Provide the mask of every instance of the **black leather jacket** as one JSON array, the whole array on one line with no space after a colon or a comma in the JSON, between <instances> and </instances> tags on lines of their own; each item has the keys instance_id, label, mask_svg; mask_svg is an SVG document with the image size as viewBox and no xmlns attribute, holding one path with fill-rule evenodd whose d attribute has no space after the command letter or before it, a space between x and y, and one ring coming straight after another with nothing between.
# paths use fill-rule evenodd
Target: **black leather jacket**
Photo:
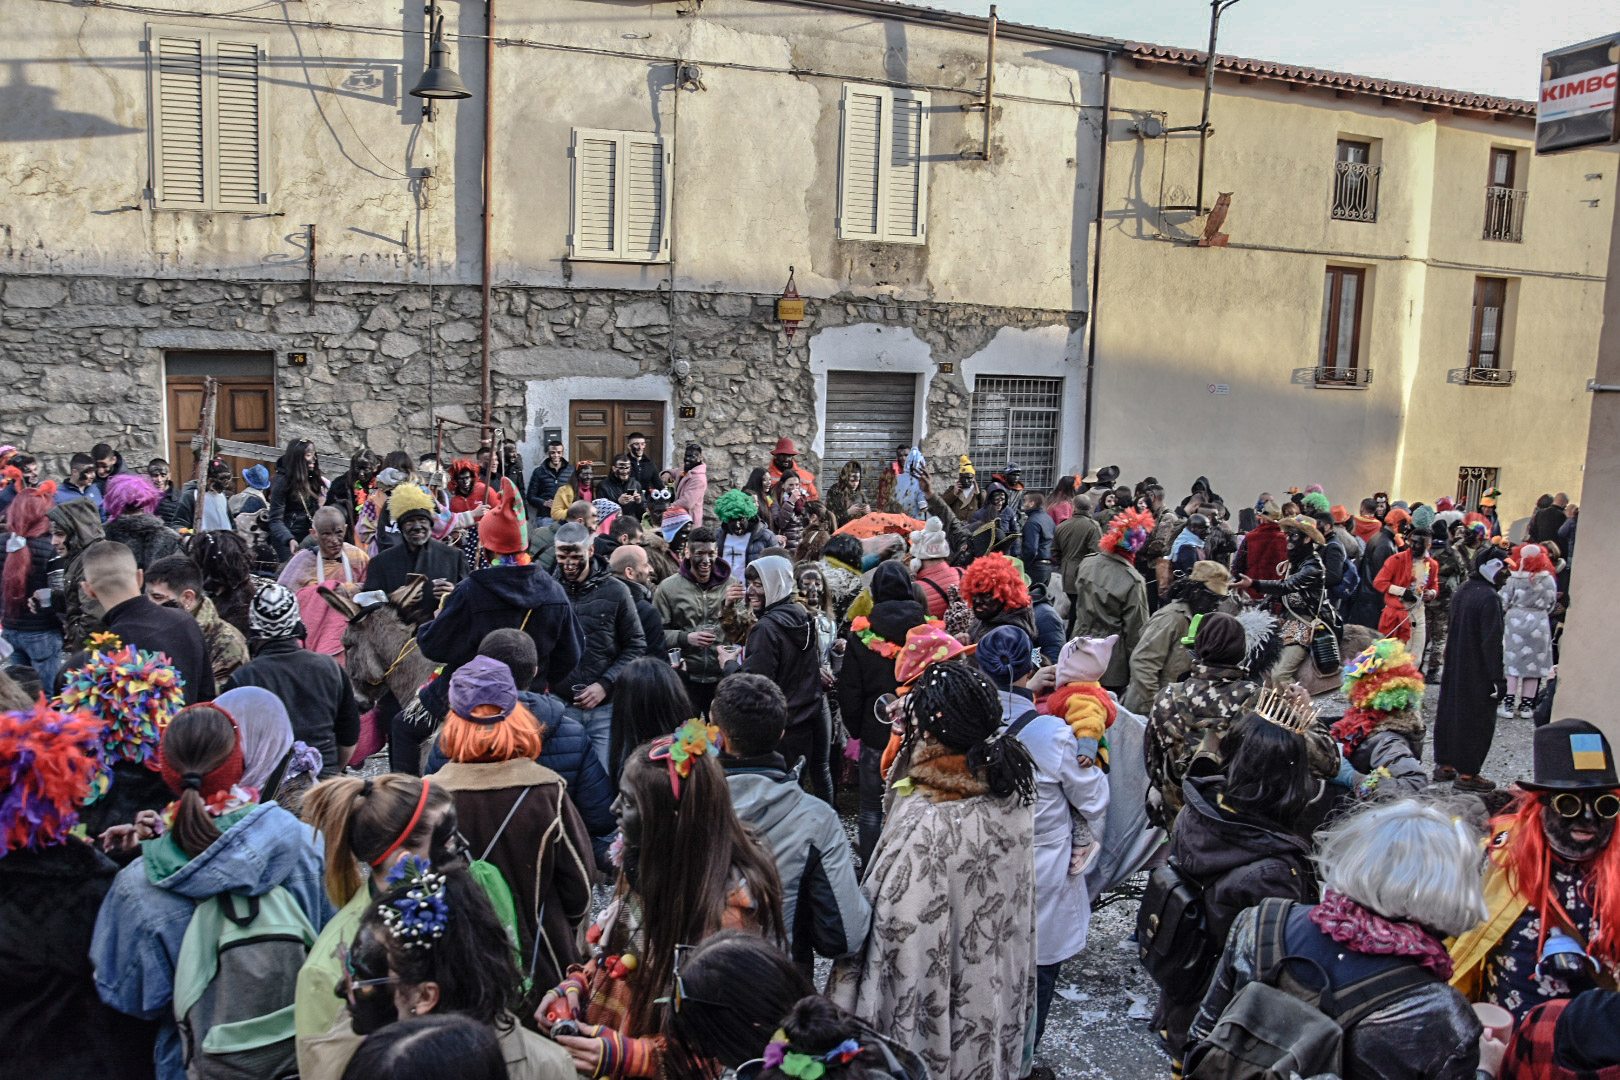
<instances>
[{"instance_id":1,"label":"black leather jacket","mask_svg":"<svg viewBox=\"0 0 1620 1080\"><path fill-rule=\"evenodd\" d=\"M1327 575L1320 554L1313 550L1302 562L1296 565L1288 577L1280 581L1253 580L1254 589L1269 596L1278 597L1288 613L1300 619L1327 617L1330 613L1326 595Z\"/></svg>"}]
</instances>

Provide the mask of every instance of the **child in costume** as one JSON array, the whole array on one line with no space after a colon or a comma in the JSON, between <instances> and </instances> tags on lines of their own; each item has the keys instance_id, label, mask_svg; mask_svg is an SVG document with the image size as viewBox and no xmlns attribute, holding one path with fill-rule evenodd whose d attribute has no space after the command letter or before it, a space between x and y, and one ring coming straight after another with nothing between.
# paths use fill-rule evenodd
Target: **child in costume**
<instances>
[{"instance_id":1,"label":"child in costume","mask_svg":"<svg viewBox=\"0 0 1620 1080\"><path fill-rule=\"evenodd\" d=\"M1082 768L1099 768L1106 774L1110 768L1106 733L1117 717L1118 705L1112 695L1101 686L1100 679L1108 667L1118 634L1101 638L1074 638L1061 649L1056 667L1057 689L1036 704L1039 712L1061 718L1071 728L1078 745L1078 759ZM1086 819L1071 807L1071 843L1076 848L1086 847L1095 841Z\"/></svg>"},{"instance_id":2,"label":"child in costume","mask_svg":"<svg viewBox=\"0 0 1620 1080\"><path fill-rule=\"evenodd\" d=\"M1388 794L1394 785L1399 796L1420 793L1427 785L1427 777L1421 761L1425 728L1421 710L1425 684L1414 659L1400 640L1387 637L1376 642L1346 666L1343 689L1352 706L1330 729L1345 759L1339 779L1348 783L1357 798Z\"/></svg>"}]
</instances>

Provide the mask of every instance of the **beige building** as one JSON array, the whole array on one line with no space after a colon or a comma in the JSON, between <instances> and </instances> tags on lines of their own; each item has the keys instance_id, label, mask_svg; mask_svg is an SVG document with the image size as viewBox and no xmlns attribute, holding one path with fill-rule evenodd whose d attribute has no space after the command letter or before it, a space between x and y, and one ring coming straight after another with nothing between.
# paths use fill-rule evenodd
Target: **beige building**
<instances>
[{"instance_id":1,"label":"beige building","mask_svg":"<svg viewBox=\"0 0 1620 1080\"><path fill-rule=\"evenodd\" d=\"M1533 157L1533 104L1221 56L1210 113L1203 207L1226 203L1224 220L1214 222L1193 210L1198 182L1198 132L1162 130L1197 125L1203 100L1203 53L1131 44L1114 60L1110 93L1095 335L1093 464L1119 464L1127 481L1152 473L1177 494L1202 474L1236 507L1260 493L1320 482L1333 502L1349 506L1378 490L1411 502L1501 487L1503 524L1526 516L1540 493L1565 491L1579 501L1590 404L1585 386L1595 369L1619 156L1608 150Z\"/></svg>"}]
</instances>

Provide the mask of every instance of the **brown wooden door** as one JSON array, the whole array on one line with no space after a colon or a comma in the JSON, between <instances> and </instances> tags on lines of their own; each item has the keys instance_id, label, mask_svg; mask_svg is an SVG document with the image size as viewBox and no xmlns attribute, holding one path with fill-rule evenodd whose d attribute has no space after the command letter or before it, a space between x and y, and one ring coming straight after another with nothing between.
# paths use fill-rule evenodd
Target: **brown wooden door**
<instances>
[{"instance_id":1,"label":"brown wooden door","mask_svg":"<svg viewBox=\"0 0 1620 1080\"><path fill-rule=\"evenodd\" d=\"M648 439L647 455L657 467L662 468L661 453L664 441L664 403L655 401L572 401L570 405L569 436L570 461L589 460L596 463L595 474L598 478L606 476L613 457L626 450L627 440L632 433L640 432Z\"/></svg>"},{"instance_id":2,"label":"brown wooden door","mask_svg":"<svg viewBox=\"0 0 1620 1080\"><path fill-rule=\"evenodd\" d=\"M274 379L259 377L218 377L218 400L216 410L217 437L275 448ZM168 417L171 468L177 487L192 479L194 464L191 441L199 429L203 392L203 378L199 376L170 376L167 381ZM261 462L249 458L227 457L234 471L239 490L241 471Z\"/></svg>"}]
</instances>

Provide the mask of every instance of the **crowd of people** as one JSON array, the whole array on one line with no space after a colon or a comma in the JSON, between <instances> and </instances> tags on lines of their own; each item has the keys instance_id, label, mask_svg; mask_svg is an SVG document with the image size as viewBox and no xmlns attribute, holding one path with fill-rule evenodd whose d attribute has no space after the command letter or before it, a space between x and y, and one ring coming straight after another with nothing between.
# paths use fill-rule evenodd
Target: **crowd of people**
<instances>
[{"instance_id":1,"label":"crowd of people","mask_svg":"<svg viewBox=\"0 0 1620 1080\"><path fill-rule=\"evenodd\" d=\"M205 1078L605 1077L1010 1080L1053 1075L1039 1058L1061 967L1085 951L1094 903L1145 874L1134 941L1162 994L1153 1025L1179 1076L1566 1077L1620 1070L1613 977L1620 964L1620 784L1606 737L1584 720L1549 722L1578 510L1549 494L1526 523L1502 527L1492 490L1470 507L1368 496L1353 514L1314 484L1232 510L1203 476L1177 501L1151 476L1129 487L1108 467L1033 489L1015 461L984 477L965 455L944 478L911 446L882 466L830 463L824 487L786 436L737 485L710 481L699 444L663 470L636 432L610 462L571 461L557 439L527 476L514 446L486 442L471 459L362 451L327 479L309 440L294 441L272 468L211 461L178 488L161 458L135 470L107 443L71 457L65 479L43 481L33 455L3 446L4 563L0 563L0 954L15 961L0 1025L19 1075ZM1480 775L1497 723L1535 718L1533 776L1504 787ZM1438 682L1432 756L1426 764L1425 689Z\"/></svg>"}]
</instances>

